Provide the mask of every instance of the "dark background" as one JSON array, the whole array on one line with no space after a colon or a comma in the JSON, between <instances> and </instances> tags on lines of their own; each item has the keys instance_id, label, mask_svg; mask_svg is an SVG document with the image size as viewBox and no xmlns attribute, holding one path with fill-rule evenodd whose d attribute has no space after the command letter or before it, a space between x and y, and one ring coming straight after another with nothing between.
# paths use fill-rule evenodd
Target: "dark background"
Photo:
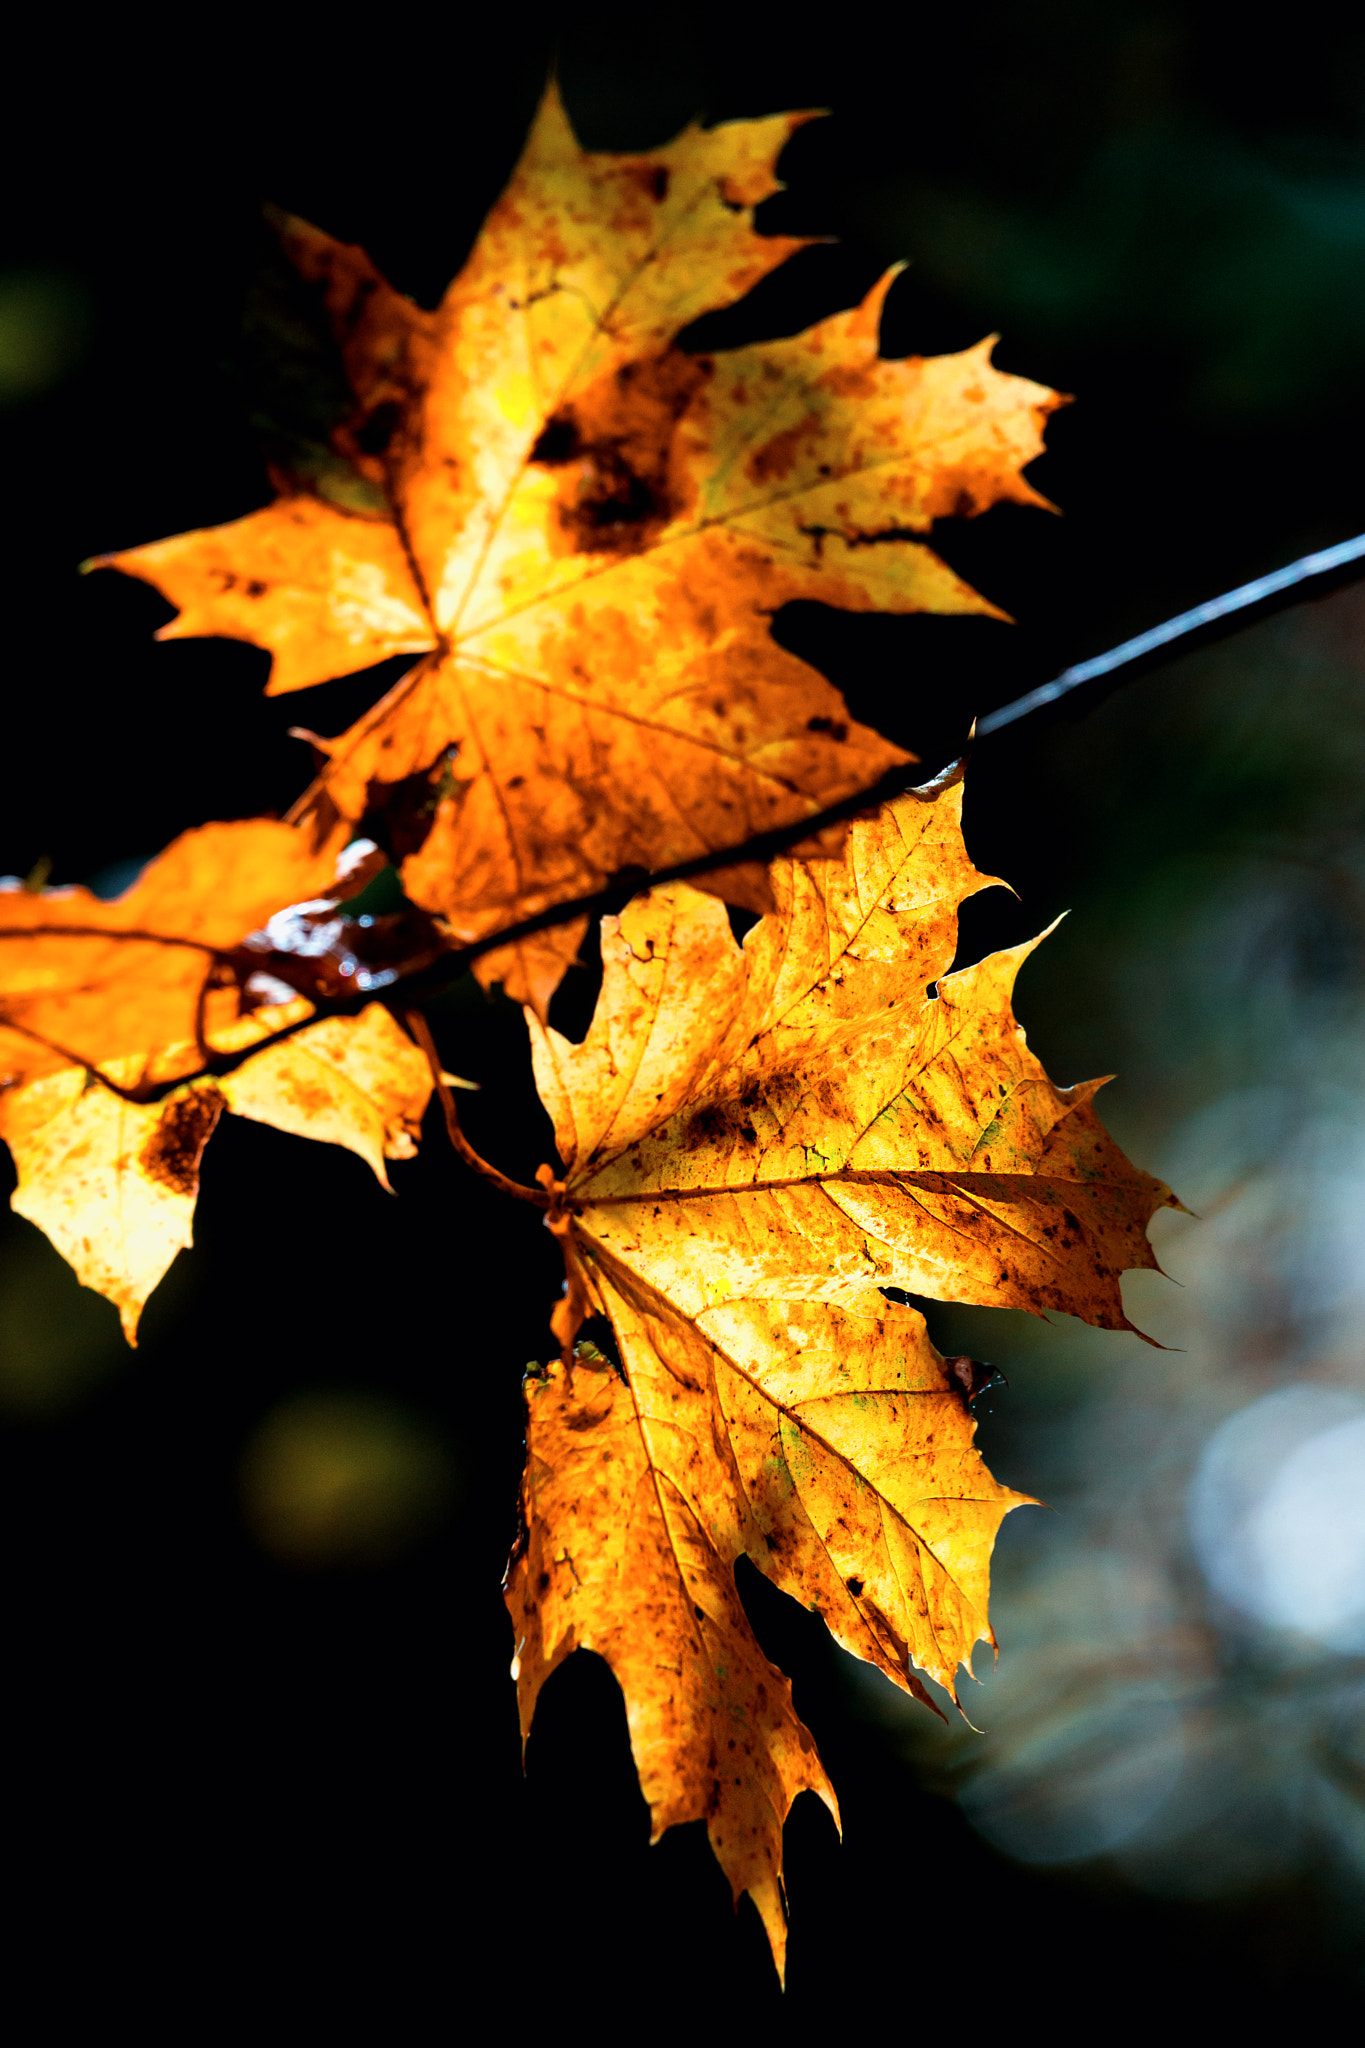
<instances>
[{"instance_id":1,"label":"dark background","mask_svg":"<svg viewBox=\"0 0 1365 2048\"><path fill-rule=\"evenodd\" d=\"M774 17L484 10L350 28L267 17L19 37L12 46L2 254L14 328L4 434L6 741L0 869L110 885L189 824L285 808L309 773L292 722L336 732L374 695L374 678L267 703L264 654L225 642L149 643L168 608L144 585L74 570L84 556L241 515L268 494L242 391L240 329L269 199L365 246L397 285L432 304L512 166L555 49L570 115L589 147L646 148L684 123L814 105L833 110L793 142L765 226L836 235L698 343L789 332L857 297L890 259L913 258L888 307L886 353L956 350L999 328L999 364L1075 393L1031 475L1065 518L1009 509L935 530L944 557L1019 622L851 619L793 606L775 630L837 680L857 712L937 764L981 711L1188 604L1364 526L1358 481L1365 413L1365 39L1312 5L1260 32L1241 8L1063 4ZM4 1807L16 1972L39 1954L50 1993L159 2001L188 1972L190 2016L262 1994L281 2018L373 2009L389 2040L459 2023L482 2002L535 2031L813 2023L1106 2025L1110 2014L1325 2012L1352 1995L1351 1946L1309 1882L1181 1908L1147 1898L1098 1865L1047 1876L994 1854L913 1774L848 1688L821 1628L750 1575L743 1590L768 1650L789 1672L845 1806L844 1848L812 1801L788 1825L792 1987L782 2007L751 1909L734 1919L699 1827L649 1849L617 1692L603 1665L578 1657L548 1690L522 1781L499 1587L520 1461L519 1369L545 1353L557 1258L545 1233L462 1176L435 1129L388 1199L356 1160L229 1118L208 1153L195 1243L150 1303L137 1355L25 1223L0 1246L0 1345ZM1143 874L1177 842L1196 862L1227 808L1175 689L1027 729L984 749L970 786L968 838L979 866L1011 877L1025 901L972 906L968 953L1079 908L1039 1048L1055 1067L1108 1070L1103 1006L1087 1002L1083 947L1104 922L1103 876ZM445 1463L453 1506L397 1558L301 1567L273 1555L242 1511L241 1460L281 1401L316 1388L381 1394ZM483 1085L466 1118L476 1144L527 1179L549 1148L516 1015L462 986L433 1012L447 1061ZM563 999L566 1024L592 1000L586 973Z\"/></svg>"}]
</instances>

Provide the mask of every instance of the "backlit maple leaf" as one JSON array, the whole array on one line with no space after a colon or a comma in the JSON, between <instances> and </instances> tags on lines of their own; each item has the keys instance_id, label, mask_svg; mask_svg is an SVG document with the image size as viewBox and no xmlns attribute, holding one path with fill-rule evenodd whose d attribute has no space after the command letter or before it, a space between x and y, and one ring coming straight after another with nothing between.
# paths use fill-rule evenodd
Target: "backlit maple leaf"
<instances>
[{"instance_id":1,"label":"backlit maple leaf","mask_svg":"<svg viewBox=\"0 0 1365 2048\"><path fill-rule=\"evenodd\" d=\"M772 165L803 114L692 129L642 157L582 152L551 89L515 175L438 310L427 313L388 287L363 254L294 219L280 223L284 251L322 298L355 401L327 462L291 477L275 504L230 524L103 558L154 583L181 609L164 635L231 634L272 651L271 691L293 691L404 651L424 656L378 706L337 739L306 806L350 820L387 813L408 894L464 943L599 886L622 868L671 866L815 813L911 757L850 717L837 690L770 637L772 612L796 598L857 610L995 612L917 538L942 514L975 514L1000 501L1044 503L1023 479L1056 394L991 367L989 341L955 356L887 362L876 353L886 277L861 306L793 338L705 356L679 349L675 338L702 313L735 301L803 244L753 230L753 207L779 187ZM582 924L487 954L477 970L542 1009L582 936ZM754 877L733 874L715 885L743 901Z\"/></svg>"},{"instance_id":2,"label":"backlit maple leaf","mask_svg":"<svg viewBox=\"0 0 1365 2048\"><path fill-rule=\"evenodd\" d=\"M269 1003L248 1005L251 962L276 958L266 948L270 923L290 904L326 916L338 897L317 895L338 869L338 833L319 845L297 827L260 819L185 832L118 900L105 901L82 887L33 892L16 885L0 888L0 1128L19 1169L13 1207L45 1231L82 1279L116 1304L131 1342L146 1299L191 1235L203 1149L224 1110L357 1151L387 1187L384 1159L409 1157L432 1086L427 1061L380 1005L308 1024L314 1005L276 983ZM341 858L340 896L357 886L355 855ZM263 1049L216 1076L205 1067L257 1045Z\"/></svg>"},{"instance_id":3,"label":"backlit maple leaf","mask_svg":"<svg viewBox=\"0 0 1365 2048\"><path fill-rule=\"evenodd\" d=\"M1126 1327L1118 1286L1123 1269L1154 1266L1145 1226L1170 1191L1128 1163L1095 1118L1093 1084L1057 1089L1028 1049L1009 1002L1027 944L951 974L960 902L984 885L961 844L959 784L911 793L851 827L842 859L783 859L770 872L777 907L737 946L721 904L681 884L653 890L604 925L602 991L590 1032L575 1046L528 1012L538 1084L555 1126L563 1179L544 1171L570 1280L555 1322L566 1360L528 1385L527 1542L509 1574L524 1729L545 1676L577 1645L595 1647L617 1672L655 1828L702 1816L735 1891L752 1891L781 1962L780 1828L795 1790L826 1785L734 1602L733 1566L740 1554L823 1618L840 1642L922 1699L925 1672L955 1697L956 1670L991 1633L987 1612L989 1557L1001 1517L1024 1498L993 1481L973 1447L967 1390L932 1347L920 1314L884 1291L1074 1314L1106 1327ZM567 1364L579 1319L594 1309L611 1317L625 1378L610 1384ZM622 1584L651 1588L633 1615Z\"/></svg>"}]
</instances>

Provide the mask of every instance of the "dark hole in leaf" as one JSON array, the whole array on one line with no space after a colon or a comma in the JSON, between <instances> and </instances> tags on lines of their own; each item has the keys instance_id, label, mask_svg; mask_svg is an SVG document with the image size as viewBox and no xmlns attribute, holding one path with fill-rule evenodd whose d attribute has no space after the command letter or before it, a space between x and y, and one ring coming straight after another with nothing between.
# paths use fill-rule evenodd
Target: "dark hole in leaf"
<instances>
[{"instance_id":1,"label":"dark hole in leaf","mask_svg":"<svg viewBox=\"0 0 1365 2048\"><path fill-rule=\"evenodd\" d=\"M589 1345L606 1360L624 1381L625 1376L612 1325L606 1317L594 1316L585 1320L578 1334L578 1343Z\"/></svg>"},{"instance_id":2,"label":"dark hole in leaf","mask_svg":"<svg viewBox=\"0 0 1365 2048\"><path fill-rule=\"evenodd\" d=\"M355 435L356 444L367 455L380 456L386 451L399 422L400 412L395 401L385 401L376 407Z\"/></svg>"},{"instance_id":3,"label":"dark hole in leaf","mask_svg":"<svg viewBox=\"0 0 1365 2048\"><path fill-rule=\"evenodd\" d=\"M547 466L557 466L571 461L580 452L580 438L577 426L571 417L556 414L547 421L531 451L530 461Z\"/></svg>"}]
</instances>

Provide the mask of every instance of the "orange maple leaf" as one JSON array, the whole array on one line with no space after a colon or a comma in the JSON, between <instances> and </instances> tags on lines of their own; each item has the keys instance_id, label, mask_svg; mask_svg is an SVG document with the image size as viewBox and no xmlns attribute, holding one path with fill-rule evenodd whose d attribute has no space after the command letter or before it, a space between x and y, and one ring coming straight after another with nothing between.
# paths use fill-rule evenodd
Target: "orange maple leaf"
<instances>
[{"instance_id":1,"label":"orange maple leaf","mask_svg":"<svg viewBox=\"0 0 1365 2048\"><path fill-rule=\"evenodd\" d=\"M183 833L119 899L106 902L82 887L32 892L16 884L0 888L0 1128L19 1169L12 1206L46 1232L83 1281L116 1303L131 1343L144 1302L191 1235L202 1153L223 1109L357 1151L387 1187L385 1159L411 1156L432 1083L427 1061L382 1007L315 1021L309 1000L267 983L270 1002L248 1004L250 976L223 972L226 960L243 946L249 968L251 936L289 905L323 918L359 880L355 849L337 861L344 828L319 844L299 828L262 818ZM204 1072L216 1058L227 1070ZM317 895L325 881L338 893Z\"/></svg>"},{"instance_id":2,"label":"orange maple leaf","mask_svg":"<svg viewBox=\"0 0 1365 2048\"><path fill-rule=\"evenodd\" d=\"M783 1686L761 1657L736 1602L732 1569L740 1554L824 1619L841 1644L923 1699L922 1671L955 1696L956 1670L991 1633L987 1612L990 1551L1002 1516L1025 1498L994 1482L978 1456L963 1385L930 1344L921 1315L884 1291L1074 1314L1106 1327L1127 1327L1117 1284L1124 1268L1154 1266L1145 1225L1171 1192L1128 1162L1095 1118L1093 1084L1057 1089L1028 1049L1009 1002L1026 944L951 974L960 901L985 885L962 846L958 783L915 791L852 825L840 859L784 858L770 870L776 906L737 946L721 904L681 884L655 889L603 924L604 987L587 1038L575 1046L527 1012L539 1089L554 1120L563 1178L542 1169L570 1277L555 1323L564 1360L528 1386L527 1540L508 1576L524 1731L546 1675L577 1645L598 1649L621 1681L639 1772L658 1830L701 1816L736 1892L751 1891L782 1964L781 1827L802 1785L833 1799ZM610 1317L624 1376L585 1375L570 1349L583 1315Z\"/></svg>"},{"instance_id":3,"label":"orange maple leaf","mask_svg":"<svg viewBox=\"0 0 1365 2048\"><path fill-rule=\"evenodd\" d=\"M1000 501L1045 504L1023 477L1057 395L990 366L991 340L957 355L889 362L876 352L887 275L861 306L794 338L702 356L676 344L698 315L732 302L804 244L754 231L753 207L780 187L772 165L803 114L692 129L642 157L583 152L551 88L514 176L437 311L427 313L389 287L363 254L292 218L279 224L285 252L322 299L355 401L328 460L267 507L233 523L101 558L154 584L181 609L162 635L228 634L271 650L271 691L293 691L406 651L424 656L378 706L337 739L304 808L347 819L400 810L404 888L463 944L595 888L627 866L670 867L811 815L913 757L851 719L837 690L770 637L772 612L802 597L854 610L997 613L918 539L940 515L977 513ZM476 971L542 1009L582 937L582 923L485 955ZM713 880L732 899L764 908L757 869Z\"/></svg>"}]
</instances>

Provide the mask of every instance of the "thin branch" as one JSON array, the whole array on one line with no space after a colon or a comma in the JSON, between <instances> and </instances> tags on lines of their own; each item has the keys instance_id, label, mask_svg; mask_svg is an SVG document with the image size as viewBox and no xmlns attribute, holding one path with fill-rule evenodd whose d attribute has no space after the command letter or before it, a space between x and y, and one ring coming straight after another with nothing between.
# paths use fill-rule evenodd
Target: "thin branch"
<instances>
[{"instance_id":1,"label":"thin branch","mask_svg":"<svg viewBox=\"0 0 1365 2048\"><path fill-rule=\"evenodd\" d=\"M1145 657L1197 634L1208 636L1208 630L1250 608L1272 609L1274 600L1292 591L1296 600L1316 593L1301 587L1335 577L1340 570L1365 558L1365 535L1360 535L1305 556L1284 567L1220 595L1166 621L1100 655L1071 666L1055 678L979 719L976 733L984 738L1056 701L1087 682L1141 662Z\"/></svg>"},{"instance_id":2,"label":"thin branch","mask_svg":"<svg viewBox=\"0 0 1365 2048\"><path fill-rule=\"evenodd\" d=\"M206 1065L213 1059L213 1052L207 1041L206 1029L207 1005L212 975L211 967L201 981L196 999L193 1030L195 1046L201 1060Z\"/></svg>"},{"instance_id":3,"label":"thin branch","mask_svg":"<svg viewBox=\"0 0 1365 2048\"><path fill-rule=\"evenodd\" d=\"M466 1165L505 1192L542 1210L552 1207L552 1197L542 1190L530 1188L508 1177L477 1153L463 1133L452 1094L444 1075L439 1056L426 1019L419 1010L404 1010L404 1021L416 1042L426 1057L443 1112L447 1130L453 1149Z\"/></svg>"},{"instance_id":4,"label":"thin branch","mask_svg":"<svg viewBox=\"0 0 1365 2048\"><path fill-rule=\"evenodd\" d=\"M965 755L925 783L915 784L918 764L893 770L869 786L815 813L665 869L624 869L600 890L558 903L412 969L397 972L381 991L372 985L335 997L313 995L311 1014L232 1054L213 1053L198 1072L133 1091L121 1089L81 1058L27 1031L128 1101L152 1101L193 1080L220 1076L324 1017L352 1014L377 997L393 1008L415 1004L457 981L481 955L578 918L615 912L642 890L747 862L767 861L827 828L912 791L929 802L964 774ZM1245 615L1317 595L1345 580L1342 572L1365 573L1365 534L1309 555L1168 620L1104 653L1069 667L1057 677L979 719L976 740L988 738L1102 676L1136 671L1154 655L1195 638L1204 641L1249 622ZM141 940L202 950L231 968L232 956L193 940L150 933L65 926L0 929L0 938L48 935ZM462 1134L448 1087L436 1076L452 1144L471 1167L524 1200L549 1209L549 1198L508 1179L479 1157ZM413 1008L404 1010L422 1049L425 1022ZM289 816L294 820L312 792L306 792ZM414 671L402 679L390 696L410 685Z\"/></svg>"},{"instance_id":5,"label":"thin branch","mask_svg":"<svg viewBox=\"0 0 1365 2048\"><path fill-rule=\"evenodd\" d=\"M84 938L145 943L191 950L216 957L220 949L202 940L129 928L67 924L36 924L0 927L0 939L31 939L37 937Z\"/></svg>"},{"instance_id":6,"label":"thin branch","mask_svg":"<svg viewBox=\"0 0 1365 2048\"><path fill-rule=\"evenodd\" d=\"M121 1100L138 1107L159 1100L191 1080L203 1077L202 1071L164 1081L149 1088L138 1086L127 1088L116 1082L88 1059L20 1022L0 1012L0 1021L6 1029L12 1031L66 1061L74 1068L84 1071L88 1082L101 1085Z\"/></svg>"},{"instance_id":7,"label":"thin branch","mask_svg":"<svg viewBox=\"0 0 1365 2048\"><path fill-rule=\"evenodd\" d=\"M409 984L434 991L456 977L482 954L584 915L599 915L620 909L632 894L676 880L688 880L731 865L770 860L829 826L914 790L930 801L964 773L965 755L925 783L916 781L921 763L890 771L873 784L821 810L733 845L658 870L626 870L601 890L557 904L469 944L414 976ZM1277 609L1277 603L1317 595L1353 564L1362 564L1355 574L1365 573L1365 534L1309 555L1163 623L1105 653L1068 668L1057 677L979 719L975 736L978 742L1036 712L1097 677L1137 668L1156 652L1196 636L1206 640L1247 623L1246 611Z\"/></svg>"}]
</instances>

